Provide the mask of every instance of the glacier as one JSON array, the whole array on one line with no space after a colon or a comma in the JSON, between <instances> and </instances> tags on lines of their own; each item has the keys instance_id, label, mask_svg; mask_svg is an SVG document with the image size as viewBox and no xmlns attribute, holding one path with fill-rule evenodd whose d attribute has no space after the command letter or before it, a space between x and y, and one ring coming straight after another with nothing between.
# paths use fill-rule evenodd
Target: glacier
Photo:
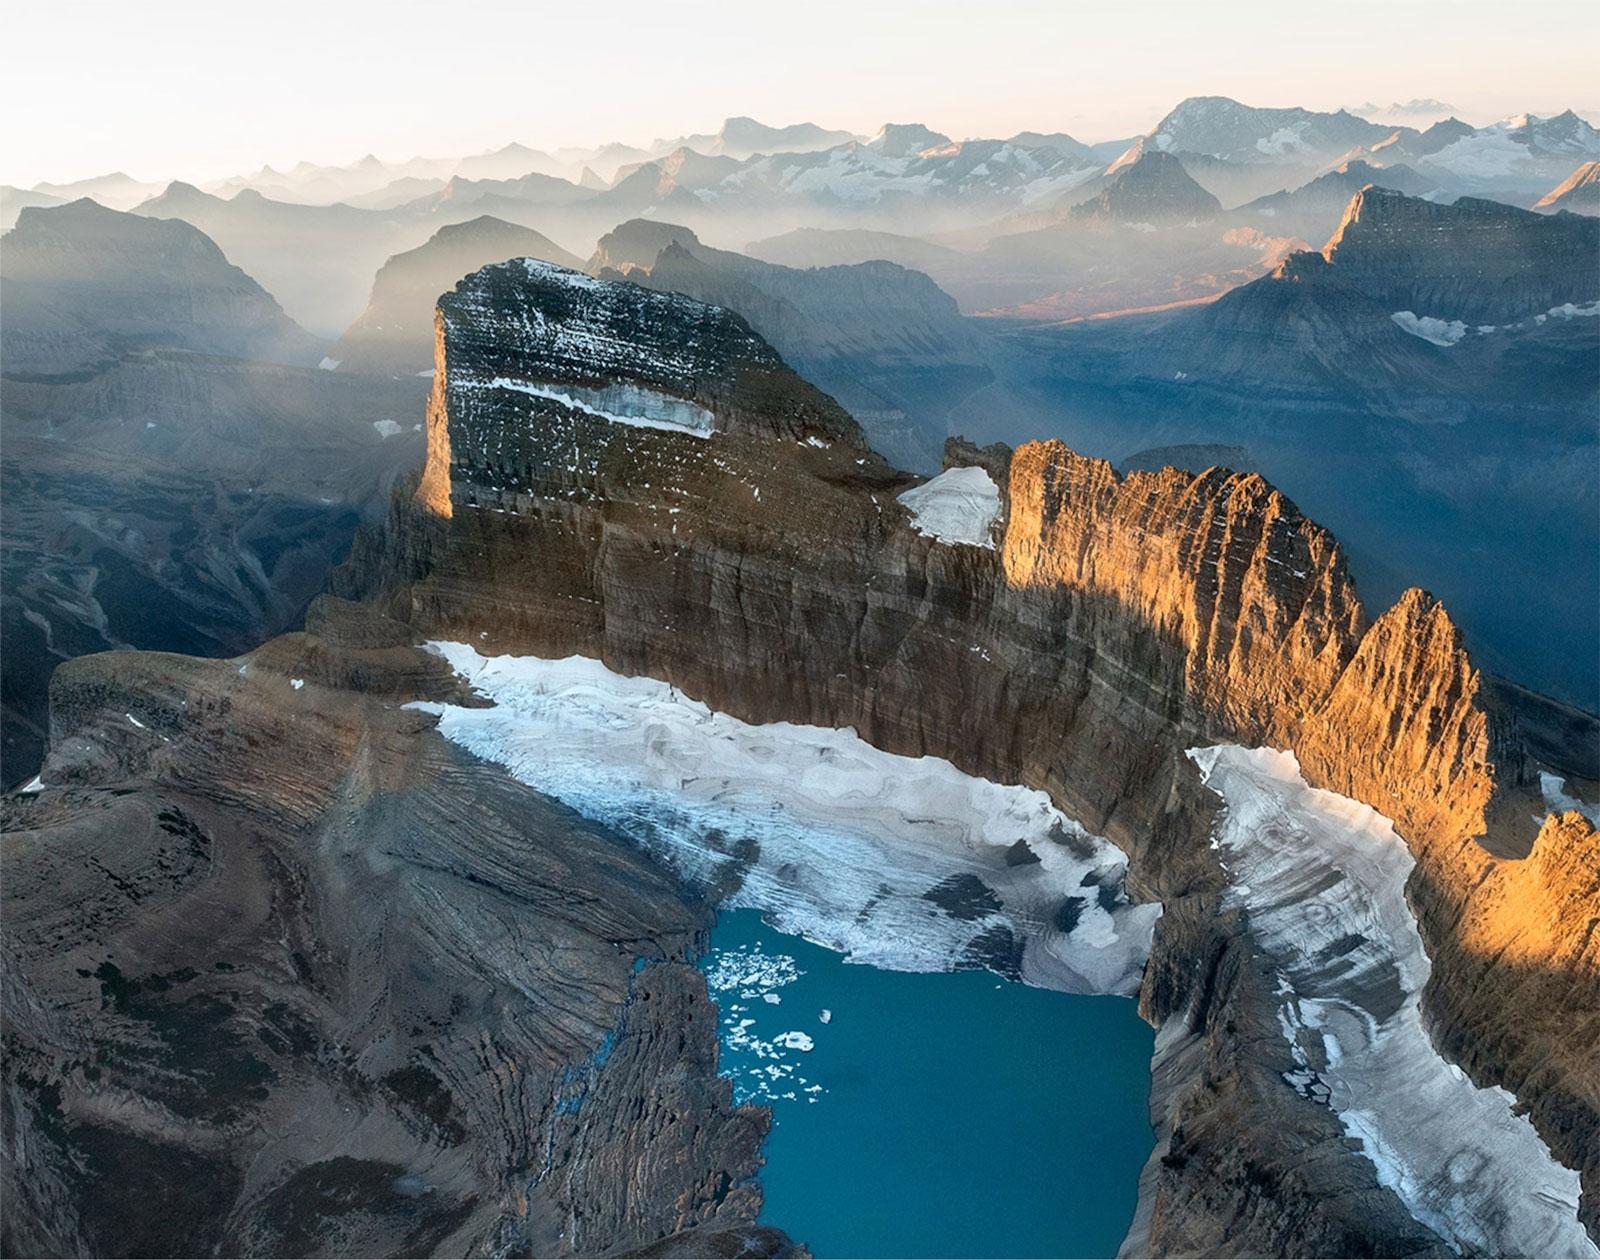
<instances>
[{"instance_id":1,"label":"glacier","mask_svg":"<svg viewBox=\"0 0 1600 1260\"><path fill-rule=\"evenodd\" d=\"M879 968L929 972L984 965L1042 987L1081 993L1136 993L1160 905L1130 903L1123 887L1126 856L1061 813L1043 792L966 775L946 760L884 753L849 730L784 723L751 724L711 709L658 679L624 676L589 658L486 657L464 643L431 644L492 708L418 702L410 706L439 716L439 733L573 810L636 841L690 881L717 893L726 907L757 909L776 928Z\"/></svg>"},{"instance_id":2,"label":"glacier","mask_svg":"<svg viewBox=\"0 0 1600 1260\"><path fill-rule=\"evenodd\" d=\"M1578 1220L1579 1174L1556 1161L1509 1091L1479 1087L1433 1047L1419 1002L1432 967L1404 891L1415 860L1387 818L1355 800L1307 786L1293 753L1219 745L1188 750L1206 783L1226 804L1213 837L1232 885L1224 904L1245 909L1252 937L1278 969L1281 1027L1288 1045L1286 1084L1333 1109L1375 1168L1380 1183L1393 1189L1415 1219L1437 1232L1457 1253L1575 1257L1600 1256Z\"/></svg>"}]
</instances>

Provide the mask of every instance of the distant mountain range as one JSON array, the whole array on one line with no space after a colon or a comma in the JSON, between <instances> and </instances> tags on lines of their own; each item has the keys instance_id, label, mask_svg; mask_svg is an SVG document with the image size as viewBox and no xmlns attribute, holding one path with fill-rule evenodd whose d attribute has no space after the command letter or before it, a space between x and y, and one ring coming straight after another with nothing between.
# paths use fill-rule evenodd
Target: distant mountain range
<instances>
[{"instance_id":1,"label":"distant mountain range","mask_svg":"<svg viewBox=\"0 0 1600 1260\"><path fill-rule=\"evenodd\" d=\"M57 377L99 368L130 352L158 347L307 366L317 360L321 343L293 322L262 287L228 260L204 233L182 220L164 221L112 210L84 197L64 205L23 209L0 254L0 277L6 304L5 372L10 376Z\"/></svg>"}]
</instances>

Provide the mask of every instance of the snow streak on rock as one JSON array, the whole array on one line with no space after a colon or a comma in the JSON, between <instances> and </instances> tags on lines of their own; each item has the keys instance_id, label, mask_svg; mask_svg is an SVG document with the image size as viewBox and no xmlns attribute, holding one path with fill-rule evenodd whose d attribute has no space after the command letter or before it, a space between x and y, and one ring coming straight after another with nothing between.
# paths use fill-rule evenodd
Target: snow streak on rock
<instances>
[{"instance_id":1,"label":"snow streak on rock","mask_svg":"<svg viewBox=\"0 0 1600 1260\"><path fill-rule=\"evenodd\" d=\"M1306 786L1294 754L1224 745L1189 750L1207 783L1227 804L1215 837L1232 884L1229 901L1246 909L1252 935L1279 969L1280 1019L1294 1065L1283 1077L1293 1089L1332 1107L1375 1167L1380 1184L1392 1187L1415 1218L1440 1234L1458 1253L1590 1257L1598 1254L1576 1218L1580 1176L1556 1162L1528 1119L1514 1112L1515 1097L1500 1087L1481 1089L1434 1049L1424 1025L1419 997L1432 969L1403 890L1415 860L1388 820L1360 802Z\"/></svg>"},{"instance_id":2,"label":"snow streak on rock","mask_svg":"<svg viewBox=\"0 0 1600 1260\"><path fill-rule=\"evenodd\" d=\"M464 644L433 644L495 707L415 706L440 715L440 732L538 790L650 848L686 877L715 889L729 907L759 909L775 927L876 966L917 972L984 966L1043 986L1077 992L1135 992L1160 906L1129 904L1123 889L1126 857L1067 818L1041 792L971 777L940 758L896 756L874 748L850 731L782 723L755 726L709 709L652 678L624 678L590 659L486 658Z\"/></svg>"}]
</instances>

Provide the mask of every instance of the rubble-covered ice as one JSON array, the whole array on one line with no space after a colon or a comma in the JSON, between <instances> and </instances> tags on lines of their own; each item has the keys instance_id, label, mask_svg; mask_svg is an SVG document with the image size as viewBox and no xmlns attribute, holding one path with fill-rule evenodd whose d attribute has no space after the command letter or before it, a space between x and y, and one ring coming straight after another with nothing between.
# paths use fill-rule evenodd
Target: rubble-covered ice
<instances>
[{"instance_id":1,"label":"rubble-covered ice","mask_svg":"<svg viewBox=\"0 0 1600 1260\"><path fill-rule=\"evenodd\" d=\"M1475 1254L1590 1257L1598 1254L1576 1218L1580 1176L1556 1162L1528 1119L1514 1112L1515 1097L1501 1088L1481 1089L1435 1050L1423 1022L1419 996L1432 969L1403 889L1415 861L1387 819L1360 802L1306 786L1292 753L1219 746L1189 750L1205 781L1227 804L1215 836L1232 885L1230 901L1247 909L1252 936L1279 969L1280 1018L1293 1066L1283 1077L1292 1089L1332 1107L1375 1167L1380 1184L1392 1187L1411 1213L1459 1251Z\"/></svg>"},{"instance_id":2,"label":"rubble-covered ice","mask_svg":"<svg viewBox=\"0 0 1600 1260\"><path fill-rule=\"evenodd\" d=\"M1137 988L1159 905L1130 905L1123 891L1126 856L1063 815L1042 792L965 775L945 760L892 755L867 744L852 731L779 723L755 726L711 710L656 679L623 677L590 659L486 658L464 644L432 644L494 706L476 708L420 703L415 706L440 715L440 732L531 786L657 853L687 878L732 890L724 904L760 910L775 927L879 967L926 972L983 964L1041 985L1070 991L1131 993ZM1016 862L1018 841L1039 860Z\"/></svg>"},{"instance_id":3,"label":"rubble-covered ice","mask_svg":"<svg viewBox=\"0 0 1600 1260\"><path fill-rule=\"evenodd\" d=\"M897 499L911 511L913 529L945 542L995 548L992 527L1000 512L999 489L990 474L982 468L970 466L949 469L928 481L899 495Z\"/></svg>"}]
</instances>

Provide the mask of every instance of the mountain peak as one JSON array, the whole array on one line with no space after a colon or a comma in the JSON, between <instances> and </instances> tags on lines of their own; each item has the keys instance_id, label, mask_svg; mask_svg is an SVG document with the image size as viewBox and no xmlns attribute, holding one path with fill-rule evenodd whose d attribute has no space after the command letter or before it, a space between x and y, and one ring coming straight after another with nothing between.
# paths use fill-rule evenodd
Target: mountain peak
<instances>
[{"instance_id":1,"label":"mountain peak","mask_svg":"<svg viewBox=\"0 0 1600 1260\"><path fill-rule=\"evenodd\" d=\"M913 156L928 149L951 144L950 137L931 129L920 123L885 123L867 144L868 148L887 157L902 157Z\"/></svg>"},{"instance_id":2,"label":"mountain peak","mask_svg":"<svg viewBox=\"0 0 1600 1260\"><path fill-rule=\"evenodd\" d=\"M1079 220L1146 224L1198 222L1214 218L1221 210L1220 202L1193 179L1176 156L1162 151L1144 151L1132 162L1120 169L1112 183L1092 199L1072 208L1069 217Z\"/></svg>"}]
</instances>

